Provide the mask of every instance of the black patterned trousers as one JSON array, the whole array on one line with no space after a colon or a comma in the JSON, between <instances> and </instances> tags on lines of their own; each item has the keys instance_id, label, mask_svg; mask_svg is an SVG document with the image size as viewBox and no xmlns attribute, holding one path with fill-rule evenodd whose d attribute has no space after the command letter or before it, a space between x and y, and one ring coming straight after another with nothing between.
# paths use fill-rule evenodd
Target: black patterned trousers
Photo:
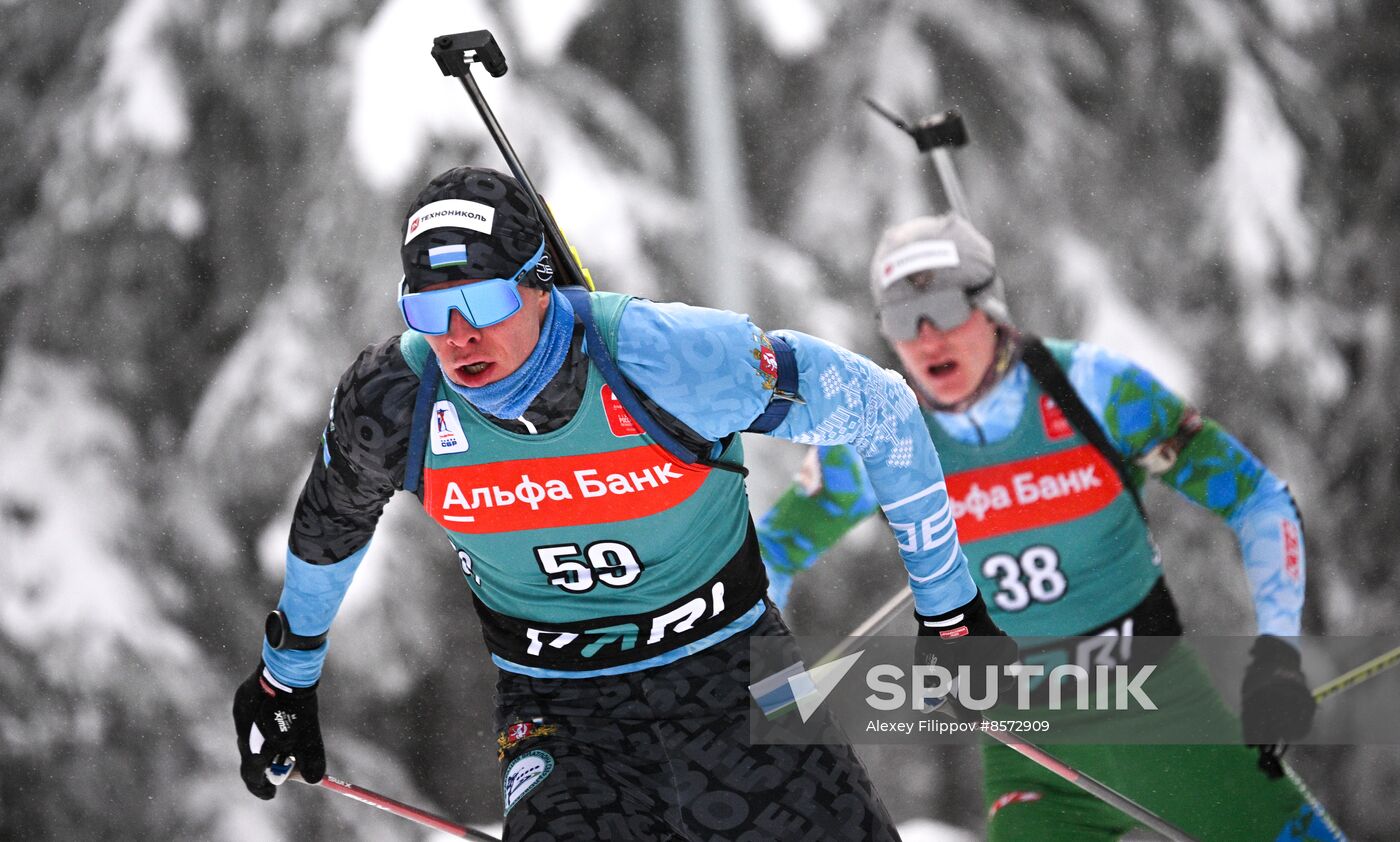
<instances>
[{"instance_id":1,"label":"black patterned trousers","mask_svg":"<svg viewBox=\"0 0 1400 842\"><path fill-rule=\"evenodd\" d=\"M542 679L502 672L498 685L497 709L507 842L543 842L547 840L687 840L691 842L817 842L821 840L899 840L897 833L864 768L833 722L828 745L750 745L749 635L788 635L779 614L771 607L751 630L668 665L635 673L588 679Z\"/></svg>"}]
</instances>

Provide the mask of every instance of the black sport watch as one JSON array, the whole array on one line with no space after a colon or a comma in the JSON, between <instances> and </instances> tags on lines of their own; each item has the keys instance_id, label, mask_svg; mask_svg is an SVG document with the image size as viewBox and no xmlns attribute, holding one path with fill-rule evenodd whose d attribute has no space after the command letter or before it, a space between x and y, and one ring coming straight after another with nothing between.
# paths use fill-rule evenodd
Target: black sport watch
<instances>
[{"instance_id":1,"label":"black sport watch","mask_svg":"<svg viewBox=\"0 0 1400 842\"><path fill-rule=\"evenodd\" d=\"M314 650L319 648L327 641L327 632L314 636L303 636L292 632L288 619L280 608L269 613L265 621L265 638L273 650Z\"/></svg>"}]
</instances>

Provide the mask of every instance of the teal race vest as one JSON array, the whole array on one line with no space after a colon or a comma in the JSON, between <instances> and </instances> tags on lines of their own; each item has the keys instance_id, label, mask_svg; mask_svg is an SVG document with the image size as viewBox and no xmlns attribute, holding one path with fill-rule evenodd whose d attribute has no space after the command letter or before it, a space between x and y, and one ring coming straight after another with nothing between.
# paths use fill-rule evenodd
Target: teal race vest
<instances>
[{"instance_id":1,"label":"teal race vest","mask_svg":"<svg viewBox=\"0 0 1400 842\"><path fill-rule=\"evenodd\" d=\"M1012 636L1065 636L1090 632L1128 614L1146 598L1161 577L1160 559L1133 495L1108 459L1071 425L1055 403L1031 377L1023 414L1009 438L991 445L967 445L950 437L930 414L925 419L944 468L959 537L980 590L995 621ZM1060 366L1067 368L1071 345L1053 341L1047 343Z\"/></svg>"},{"instance_id":2,"label":"teal race vest","mask_svg":"<svg viewBox=\"0 0 1400 842\"><path fill-rule=\"evenodd\" d=\"M681 462L658 444L627 412L590 361L583 400L575 416L561 429L537 435L516 434L496 426L445 383L438 384L428 430L421 495L426 512L447 531L474 596L489 649L503 659L533 668L575 670L605 668L644 660L700 639L728 625L760 601L767 584L749 516L742 473ZM611 351L616 354L616 327L629 296L593 292L594 318ZM422 334L407 330L400 341L404 357L416 373L436 363ZM717 461L741 468L744 459L740 437L734 436Z\"/></svg>"}]
</instances>

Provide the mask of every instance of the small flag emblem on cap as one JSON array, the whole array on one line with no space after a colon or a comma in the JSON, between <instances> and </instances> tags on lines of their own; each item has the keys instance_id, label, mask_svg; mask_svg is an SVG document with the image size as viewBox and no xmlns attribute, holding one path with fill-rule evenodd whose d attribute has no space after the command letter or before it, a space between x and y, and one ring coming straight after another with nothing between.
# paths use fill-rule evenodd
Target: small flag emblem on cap
<instances>
[{"instance_id":1,"label":"small flag emblem on cap","mask_svg":"<svg viewBox=\"0 0 1400 842\"><path fill-rule=\"evenodd\" d=\"M428 259L430 268L435 269L444 267L464 264L468 262L466 244L433 247L428 250Z\"/></svg>"}]
</instances>

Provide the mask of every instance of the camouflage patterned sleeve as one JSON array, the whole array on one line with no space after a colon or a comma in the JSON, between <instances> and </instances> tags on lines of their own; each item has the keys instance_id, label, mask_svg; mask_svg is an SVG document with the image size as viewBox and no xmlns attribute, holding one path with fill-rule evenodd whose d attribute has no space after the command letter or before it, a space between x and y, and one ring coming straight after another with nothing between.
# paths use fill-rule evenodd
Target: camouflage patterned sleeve
<instances>
[{"instance_id":1,"label":"camouflage patterned sleeve","mask_svg":"<svg viewBox=\"0 0 1400 842\"><path fill-rule=\"evenodd\" d=\"M1260 485L1268 470L1254 455L1216 423L1204 417L1144 369L1122 357L1092 345L1077 344L1069 374L1072 383L1093 414L1101 420L1110 440L1134 467L1135 473L1152 474L1193 502L1212 511L1227 521L1236 517Z\"/></svg>"},{"instance_id":2,"label":"camouflage patterned sleeve","mask_svg":"<svg viewBox=\"0 0 1400 842\"><path fill-rule=\"evenodd\" d=\"M1219 514L1237 535L1255 608L1258 633L1290 637L1300 634L1305 585L1305 557L1301 518L1287 486L1235 438L1214 422L1206 419L1159 479L1187 498Z\"/></svg>"},{"instance_id":3,"label":"camouflage patterned sleeve","mask_svg":"<svg viewBox=\"0 0 1400 842\"><path fill-rule=\"evenodd\" d=\"M345 559L367 545L386 502L402 484L415 394L420 380L400 354L398 336L366 348L340 379L333 395L330 417L319 451L295 509L289 547L294 556L312 564L331 564Z\"/></svg>"},{"instance_id":4,"label":"camouflage patterned sleeve","mask_svg":"<svg viewBox=\"0 0 1400 842\"><path fill-rule=\"evenodd\" d=\"M367 348L342 377L333 394L330 416L318 453L294 511L282 592L278 604L294 633L309 636L327 633L367 549L383 507L396 489L402 486L414 401L419 379L403 359L397 337ZM275 650L264 640L262 661L275 679L292 687L310 687L318 682L330 642L312 650Z\"/></svg>"},{"instance_id":5,"label":"camouflage patterned sleeve","mask_svg":"<svg viewBox=\"0 0 1400 842\"><path fill-rule=\"evenodd\" d=\"M858 453L846 445L811 447L796 481L758 521L757 532L770 583L768 596L780 609L786 606L793 575L809 568L844 535L879 508Z\"/></svg>"},{"instance_id":6,"label":"camouflage patterned sleeve","mask_svg":"<svg viewBox=\"0 0 1400 842\"><path fill-rule=\"evenodd\" d=\"M1259 633L1289 637L1299 634L1304 589L1305 563L1301 518L1286 485L1240 442L1212 420L1203 417L1143 369L1102 349L1080 344L1075 350L1069 378L1092 412L1103 422L1110 439L1133 464L1135 474L1152 474L1186 498L1220 516L1237 535L1254 602Z\"/></svg>"}]
</instances>

